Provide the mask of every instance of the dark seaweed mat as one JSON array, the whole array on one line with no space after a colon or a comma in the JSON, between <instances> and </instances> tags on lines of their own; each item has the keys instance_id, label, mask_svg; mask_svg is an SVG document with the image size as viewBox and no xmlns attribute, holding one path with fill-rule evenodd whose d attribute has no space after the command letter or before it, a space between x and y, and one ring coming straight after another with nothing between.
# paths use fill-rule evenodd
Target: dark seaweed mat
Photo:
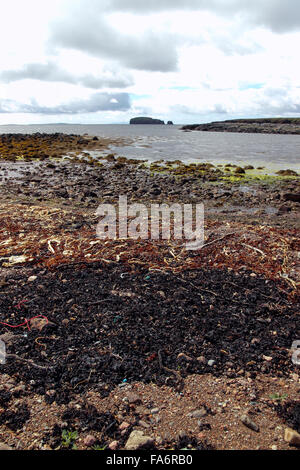
<instances>
[{"instance_id":1,"label":"dark seaweed mat","mask_svg":"<svg viewBox=\"0 0 300 470\"><path fill-rule=\"evenodd\" d=\"M4 424L13 431L15 431L22 428L27 421L29 420L30 416L30 412L27 406L28 405L21 405L15 410L17 411L7 410L3 411L0 415L0 425Z\"/></svg>"},{"instance_id":2,"label":"dark seaweed mat","mask_svg":"<svg viewBox=\"0 0 300 470\"><path fill-rule=\"evenodd\" d=\"M97 432L101 433L101 440L96 441L95 445L104 448L112 440L118 440L120 445L125 445L125 444L133 427L132 425L122 437L119 427L120 423L116 419L110 412L103 413L99 413L95 407L91 405L86 405L79 409L70 407L63 413L61 417L65 427L56 424L51 433L46 434L43 441L49 443L52 448L57 448L61 443L61 438L63 430L66 429L70 431L79 430L86 432Z\"/></svg>"},{"instance_id":3,"label":"dark seaweed mat","mask_svg":"<svg viewBox=\"0 0 300 470\"><path fill-rule=\"evenodd\" d=\"M113 387L124 380L176 384L176 375L160 367L157 352L161 351L162 365L179 372L183 377L191 373L202 374L208 372L233 377L242 369L250 372L254 377L257 372L286 374L295 369L288 352L299 331L299 306L289 303L287 296L276 284L263 278L219 270L193 270L178 274L142 271L125 273L122 265L105 265L97 263L83 266L61 266L56 272L40 271L36 282L30 283L19 274L14 290L1 296L0 303L0 319L14 324L36 315L45 314L51 323L40 332L21 329L9 331L18 336L13 344L8 346L8 352L54 368L40 371L29 364L11 360L4 366L0 366L2 372L17 376L31 385L35 392L43 394L49 390L56 391L46 395L46 400L67 403L72 395L90 388L96 389L102 396L106 396ZM216 361L214 368L195 360L199 355ZM30 301L19 310L12 307L24 299ZM176 357L182 352L195 359L191 361ZM274 357L271 363L264 361L262 355ZM131 297L121 296L116 292L122 292ZM2 326L3 333L8 330ZM67 319L68 325L62 322Z\"/></svg>"}]
</instances>

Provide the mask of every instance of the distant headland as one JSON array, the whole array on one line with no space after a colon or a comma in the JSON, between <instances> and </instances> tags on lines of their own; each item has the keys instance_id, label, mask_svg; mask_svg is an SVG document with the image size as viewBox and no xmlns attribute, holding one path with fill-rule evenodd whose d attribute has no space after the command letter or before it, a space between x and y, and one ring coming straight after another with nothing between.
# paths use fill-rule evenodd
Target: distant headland
<instances>
[{"instance_id":1,"label":"distant headland","mask_svg":"<svg viewBox=\"0 0 300 470\"><path fill-rule=\"evenodd\" d=\"M200 124L184 125L181 130L190 131L194 130L198 131L219 132L251 133L280 134L300 134L300 118L262 118L258 119L239 119Z\"/></svg>"},{"instance_id":2,"label":"distant headland","mask_svg":"<svg viewBox=\"0 0 300 470\"><path fill-rule=\"evenodd\" d=\"M136 117L132 119L131 118L130 123L132 125L141 124L164 125L165 125L165 122L163 120L155 119L148 117ZM167 125L173 125L173 122L168 120Z\"/></svg>"}]
</instances>

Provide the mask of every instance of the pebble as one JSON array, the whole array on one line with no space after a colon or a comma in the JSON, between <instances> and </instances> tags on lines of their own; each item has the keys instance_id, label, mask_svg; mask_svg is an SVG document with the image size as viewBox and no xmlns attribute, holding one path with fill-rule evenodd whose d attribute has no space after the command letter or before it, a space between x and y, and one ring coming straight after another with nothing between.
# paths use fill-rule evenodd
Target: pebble
<instances>
[{"instance_id":1,"label":"pebble","mask_svg":"<svg viewBox=\"0 0 300 470\"><path fill-rule=\"evenodd\" d=\"M265 361L270 362L273 360L273 357L262 355L264 356L262 356Z\"/></svg>"},{"instance_id":2,"label":"pebble","mask_svg":"<svg viewBox=\"0 0 300 470\"><path fill-rule=\"evenodd\" d=\"M206 416L207 414L207 412L205 408L203 406L203 408L196 410L188 414L188 417L200 419Z\"/></svg>"},{"instance_id":3,"label":"pebble","mask_svg":"<svg viewBox=\"0 0 300 470\"><path fill-rule=\"evenodd\" d=\"M37 278L37 276L32 276L28 278L28 282L34 282Z\"/></svg>"},{"instance_id":4,"label":"pebble","mask_svg":"<svg viewBox=\"0 0 300 470\"><path fill-rule=\"evenodd\" d=\"M140 420L138 424L140 425L138 426L141 426L147 429L148 427L149 429L150 425L144 421L142 420Z\"/></svg>"},{"instance_id":5,"label":"pebble","mask_svg":"<svg viewBox=\"0 0 300 470\"><path fill-rule=\"evenodd\" d=\"M125 450L135 450L144 449L152 447L154 443L154 439L148 436L145 436L142 431L141 431L136 430L131 433L127 442L125 446Z\"/></svg>"},{"instance_id":6,"label":"pebble","mask_svg":"<svg viewBox=\"0 0 300 470\"><path fill-rule=\"evenodd\" d=\"M96 438L94 436L90 435L89 435L85 437L84 441L84 445L88 447L92 447L96 442Z\"/></svg>"},{"instance_id":7,"label":"pebble","mask_svg":"<svg viewBox=\"0 0 300 470\"><path fill-rule=\"evenodd\" d=\"M193 358L192 358L184 353L180 353L180 355L179 353L177 357L178 359L182 358L186 360L187 361L193 361Z\"/></svg>"},{"instance_id":8,"label":"pebble","mask_svg":"<svg viewBox=\"0 0 300 470\"><path fill-rule=\"evenodd\" d=\"M108 447L109 449L113 451L117 450L118 446L118 441L114 441L110 443Z\"/></svg>"},{"instance_id":9,"label":"pebble","mask_svg":"<svg viewBox=\"0 0 300 470\"><path fill-rule=\"evenodd\" d=\"M127 398L129 403L132 404L136 404L141 403L141 399L140 396L134 393L128 393L126 398Z\"/></svg>"},{"instance_id":10,"label":"pebble","mask_svg":"<svg viewBox=\"0 0 300 470\"><path fill-rule=\"evenodd\" d=\"M158 409L160 408L155 408L151 410L150 409L150 413L153 415L158 414L160 410Z\"/></svg>"},{"instance_id":11,"label":"pebble","mask_svg":"<svg viewBox=\"0 0 300 470\"><path fill-rule=\"evenodd\" d=\"M126 430L130 427L130 424L126 422L123 422L119 427L119 428L121 431Z\"/></svg>"},{"instance_id":12,"label":"pebble","mask_svg":"<svg viewBox=\"0 0 300 470\"><path fill-rule=\"evenodd\" d=\"M217 362L214 360L209 360L208 363L209 368L210 367L215 366L213 365Z\"/></svg>"},{"instance_id":13,"label":"pebble","mask_svg":"<svg viewBox=\"0 0 300 470\"><path fill-rule=\"evenodd\" d=\"M44 318L34 318L30 320L30 325L31 329L36 329L40 331L48 324L48 321Z\"/></svg>"},{"instance_id":14,"label":"pebble","mask_svg":"<svg viewBox=\"0 0 300 470\"><path fill-rule=\"evenodd\" d=\"M256 432L259 432L259 427L246 415L242 415L241 420L244 425L250 429Z\"/></svg>"}]
</instances>

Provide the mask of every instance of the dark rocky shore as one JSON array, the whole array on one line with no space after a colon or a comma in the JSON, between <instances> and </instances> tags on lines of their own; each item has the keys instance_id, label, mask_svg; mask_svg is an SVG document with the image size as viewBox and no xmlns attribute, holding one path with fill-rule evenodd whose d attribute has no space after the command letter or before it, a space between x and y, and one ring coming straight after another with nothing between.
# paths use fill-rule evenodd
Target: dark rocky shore
<instances>
[{"instance_id":1,"label":"dark rocky shore","mask_svg":"<svg viewBox=\"0 0 300 470\"><path fill-rule=\"evenodd\" d=\"M250 167L199 165L164 161L151 164L112 155L109 146L115 142L89 137L60 135L1 136L0 141L0 338L7 346L7 363L0 366L0 448L29 449L137 449L141 447L156 449L289 449L289 441L284 439L286 426L300 433L299 371L291 358L291 348L299 330L299 227L299 176L288 170L277 176L255 175ZM118 203L119 195L127 195L129 203L205 203L205 246L189 253L180 242L141 240L99 240L96 236L97 219L95 212L100 202Z\"/></svg>"},{"instance_id":2,"label":"dark rocky shore","mask_svg":"<svg viewBox=\"0 0 300 470\"><path fill-rule=\"evenodd\" d=\"M249 133L280 134L289 134L300 135L300 118L273 118L265 119L240 119L200 124L185 125L181 128L186 131L193 131L224 132Z\"/></svg>"}]
</instances>

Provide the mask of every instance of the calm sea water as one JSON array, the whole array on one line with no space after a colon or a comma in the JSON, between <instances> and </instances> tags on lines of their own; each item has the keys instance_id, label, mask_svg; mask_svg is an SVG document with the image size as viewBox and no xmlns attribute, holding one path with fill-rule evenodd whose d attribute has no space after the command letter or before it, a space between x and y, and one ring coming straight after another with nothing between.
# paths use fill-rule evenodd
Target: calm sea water
<instances>
[{"instance_id":1,"label":"calm sea water","mask_svg":"<svg viewBox=\"0 0 300 470\"><path fill-rule=\"evenodd\" d=\"M30 125L26 126L16 125L9 126L0 126L0 133L33 133L37 132L52 133L56 132L93 135L105 137L121 137L133 140L129 145L111 149L119 155L132 158L147 159L151 161L160 160L174 160L179 159L186 162L210 162L216 164L223 164L230 163L242 165L249 164L256 166L266 166L274 171L288 168L300 171L300 135L247 134L235 133L185 132L181 131L179 126L141 125Z\"/></svg>"}]
</instances>

